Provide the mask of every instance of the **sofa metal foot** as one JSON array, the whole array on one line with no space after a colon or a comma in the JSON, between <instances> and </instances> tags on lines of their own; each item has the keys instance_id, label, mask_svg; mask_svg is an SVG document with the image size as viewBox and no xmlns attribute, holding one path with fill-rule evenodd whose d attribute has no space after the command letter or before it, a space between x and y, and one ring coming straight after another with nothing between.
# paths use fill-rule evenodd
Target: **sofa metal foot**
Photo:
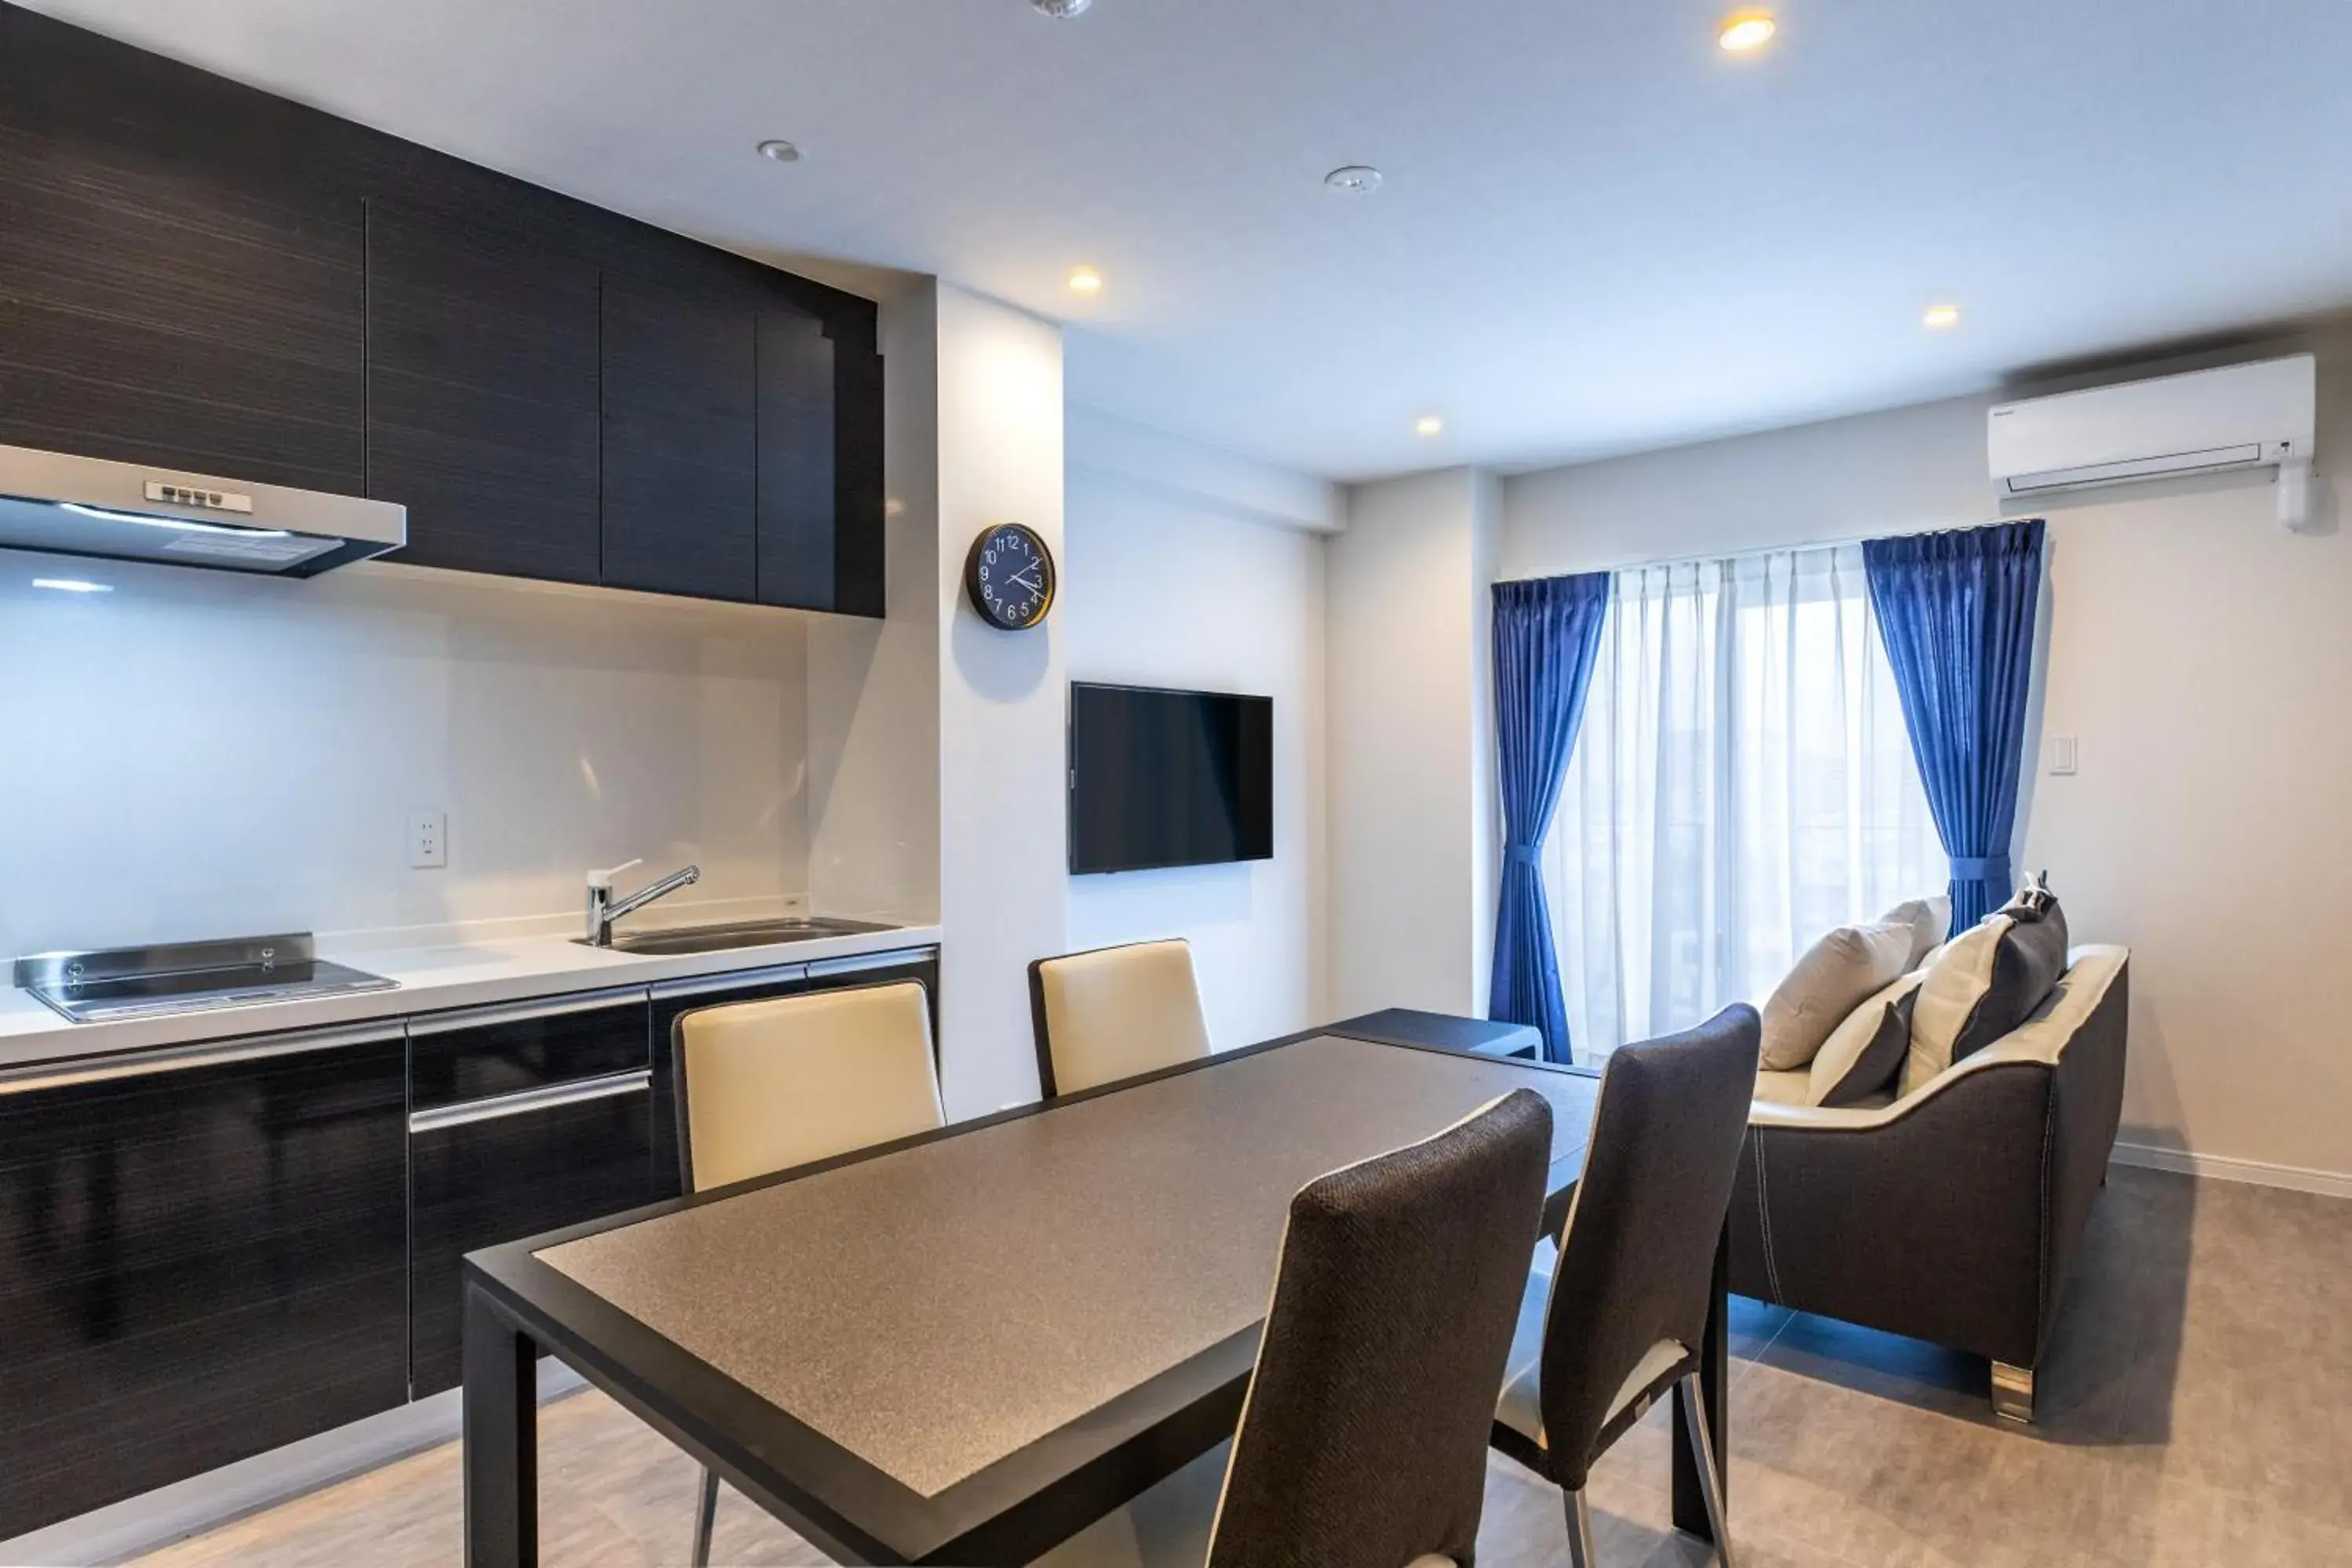
<instances>
[{"instance_id":1,"label":"sofa metal foot","mask_svg":"<svg viewBox=\"0 0 2352 1568\"><path fill-rule=\"evenodd\" d=\"M2031 1424L2034 1418L2035 1374L2033 1369L1995 1361L1990 1363L1991 1405L1997 1416L2023 1424Z\"/></svg>"}]
</instances>

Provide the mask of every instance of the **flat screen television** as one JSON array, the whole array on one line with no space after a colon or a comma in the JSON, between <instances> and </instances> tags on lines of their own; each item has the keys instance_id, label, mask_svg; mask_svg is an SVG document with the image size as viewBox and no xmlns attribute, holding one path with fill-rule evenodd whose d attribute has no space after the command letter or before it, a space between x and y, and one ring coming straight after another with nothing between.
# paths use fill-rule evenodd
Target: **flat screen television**
<instances>
[{"instance_id":1,"label":"flat screen television","mask_svg":"<svg viewBox=\"0 0 2352 1568\"><path fill-rule=\"evenodd\" d=\"M1069 708L1069 864L1073 873L1097 873L1272 858L1272 700L1268 698L1073 682Z\"/></svg>"}]
</instances>

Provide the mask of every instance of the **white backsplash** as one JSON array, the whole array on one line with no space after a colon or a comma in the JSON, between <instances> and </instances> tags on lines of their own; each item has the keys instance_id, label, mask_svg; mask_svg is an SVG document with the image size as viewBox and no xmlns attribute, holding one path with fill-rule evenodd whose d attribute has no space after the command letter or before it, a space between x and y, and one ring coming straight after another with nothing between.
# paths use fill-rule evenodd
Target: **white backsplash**
<instances>
[{"instance_id":1,"label":"white backsplash","mask_svg":"<svg viewBox=\"0 0 2352 1568\"><path fill-rule=\"evenodd\" d=\"M804 906L808 877L806 618L783 612L532 584L369 563L305 582L0 552L0 954L300 929L393 942L568 931L579 918L584 869L644 858L621 886L696 861L704 879L643 917L761 914ZM404 830L411 813L447 813L447 867L411 869ZM31 586L36 576L89 578L113 591L70 595Z\"/></svg>"}]
</instances>

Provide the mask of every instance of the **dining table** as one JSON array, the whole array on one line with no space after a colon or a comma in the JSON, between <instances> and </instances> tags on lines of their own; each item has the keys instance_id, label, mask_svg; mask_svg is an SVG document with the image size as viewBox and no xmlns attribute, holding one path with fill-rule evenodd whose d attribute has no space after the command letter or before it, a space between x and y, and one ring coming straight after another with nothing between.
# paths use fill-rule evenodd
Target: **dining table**
<instances>
[{"instance_id":1,"label":"dining table","mask_svg":"<svg viewBox=\"0 0 2352 1568\"><path fill-rule=\"evenodd\" d=\"M1228 1439L1239 1422L1294 1194L1318 1174L1432 1135L1510 1089L1534 1089L1554 1110L1546 1228L1558 1235L1581 1170L1601 1078L1593 1071L1391 1037L1358 1021L1281 1038L468 1255L465 1261L463 1468L467 1563L502 1568L538 1561L537 1356L555 1356L837 1563L1025 1564ZM1725 1262L1720 1240L1700 1375L1719 1471L1726 1434ZM1673 1443L1675 1522L1703 1541L1711 1533L1686 1440Z\"/></svg>"}]
</instances>

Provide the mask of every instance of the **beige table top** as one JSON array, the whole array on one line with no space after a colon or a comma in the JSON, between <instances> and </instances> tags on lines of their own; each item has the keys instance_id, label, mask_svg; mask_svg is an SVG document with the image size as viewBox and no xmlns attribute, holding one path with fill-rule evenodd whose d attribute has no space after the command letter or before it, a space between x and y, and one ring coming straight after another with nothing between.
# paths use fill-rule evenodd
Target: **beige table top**
<instances>
[{"instance_id":1,"label":"beige table top","mask_svg":"<svg viewBox=\"0 0 2352 1568\"><path fill-rule=\"evenodd\" d=\"M1266 1309L1291 1194L1317 1174L1432 1134L1514 1087L1535 1087L1555 1105L1554 1166L1580 1164L1597 1081L1526 1064L1319 1036L557 1245L535 1254L539 1259L920 1495L930 1497L1259 1321Z\"/></svg>"}]
</instances>

